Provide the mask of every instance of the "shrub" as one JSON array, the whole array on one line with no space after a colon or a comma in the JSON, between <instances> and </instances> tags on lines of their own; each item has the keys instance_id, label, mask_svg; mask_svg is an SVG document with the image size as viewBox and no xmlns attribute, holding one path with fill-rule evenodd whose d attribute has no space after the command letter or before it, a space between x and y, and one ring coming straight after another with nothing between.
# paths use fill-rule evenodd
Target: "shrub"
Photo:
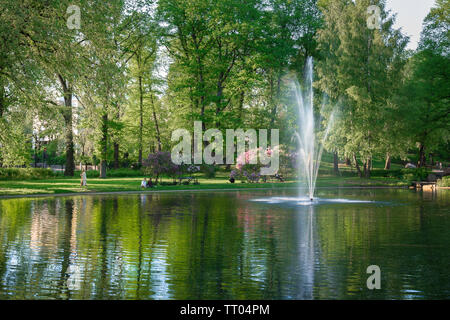
<instances>
[{"instance_id":1,"label":"shrub","mask_svg":"<svg viewBox=\"0 0 450 320\"><path fill-rule=\"evenodd\" d=\"M230 174L230 179L232 178L236 180L238 179L243 183L247 182L254 183L258 183L261 178L260 171L259 172L260 167L255 165L247 164L244 165L240 167L241 169L232 170Z\"/></svg>"},{"instance_id":2,"label":"shrub","mask_svg":"<svg viewBox=\"0 0 450 320\"><path fill-rule=\"evenodd\" d=\"M206 178L214 178L216 175L216 167L217 166L213 165L204 164L201 169L201 170L204 174Z\"/></svg>"},{"instance_id":3,"label":"shrub","mask_svg":"<svg viewBox=\"0 0 450 320\"><path fill-rule=\"evenodd\" d=\"M240 174L241 173L237 170L232 170L230 173L230 180L231 178L235 179L235 180L239 178Z\"/></svg>"},{"instance_id":4,"label":"shrub","mask_svg":"<svg viewBox=\"0 0 450 320\"><path fill-rule=\"evenodd\" d=\"M426 168L419 168L415 169L411 169L409 170L413 170L414 178L414 180L419 181L424 181L426 180L428 175L430 172L431 171Z\"/></svg>"},{"instance_id":5,"label":"shrub","mask_svg":"<svg viewBox=\"0 0 450 320\"><path fill-rule=\"evenodd\" d=\"M412 181L422 181L426 180L427 177L430 172L427 168L417 168L415 169L409 169L387 170L374 170L371 172L371 176L374 177L385 177L394 178Z\"/></svg>"},{"instance_id":6,"label":"shrub","mask_svg":"<svg viewBox=\"0 0 450 320\"><path fill-rule=\"evenodd\" d=\"M181 168L177 165L172 162L170 152L156 152L158 153L150 154L144 162L144 172L152 175L156 178L156 182L160 176L165 175L175 178L175 176L181 174Z\"/></svg>"},{"instance_id":7,"label":"shrub","mask_svg":"<svg viewBox=\"0 0 450 320\"><path fill-rule=\"evenodd\" d=\"M242 153L237 157L235 169L231 173L229 178L233 177L235 179L239 178L242 182L246 181L252 183L258 183L261 178L260 172L262 167L264 167L258 159L264 151L265 157L270 157L273 152L281 152L277 147L273 149L269 147L264 150L260 147L255 149L251 149ZM291 166L293 167L295 166L296 154L293 153L288 156L283 156L285 164L285 169ZM264 177L263 181L265 182L268 177Z\"/></svg>"},{"instance_id":8,"label":"shrub","mask_svg":"<svg viewBox=\"0 0 450 320\"><path fill-rule=\"evenodd\" d=\"M410 173L408 174L403 175L403 179L409 181L410 181L410 182L415 180L414 178L414 174Z\"/></svg>"},{"instance_id":9,"label":"shrub","mask_svg":"<svg viewBox=\"0 0 450 320\"><path fill-rule=\"evenodd\" d=\"M141 177L145 176L144 172L141 170L137 170L126 168L122 168L118 169L113 169L107 170L107 177L117 178L124 177ZM95 170L90 170L86 171L87 178L99 178L99 171ZM81 173L82 172L78 170L74 172L74 177L79 177Z\"/></svg>"},{"instance_id":10,"label":"shrub","mask_svg":"<svg viewBox=\"0 0 450 320\"><path fill-rule=\"evenodd\" d=\"M247 180L252 183L258 183L260 179L260 177L261 177L259 173L253 172L249 174L247 174Z\"/></svg>"},{"instance_id":11,"label":"shrub","mask_svg":"<svg viewBox=\"0 0 450 320\"><path fill-rule=\"evenodd\" d=\"M45 179L52 178L59 175L50 169L36 168L0 168L0 180L12 180L35 179Z\"/></svg>"},{"instance_id":12,"label":"shrub","mask_svg":"<svg viewBox=\"0 0 450 320\"><path fill-rule=\"evenodd\" d=\"M108 171L107 172L107 176L112 177L141 177L145 175L143 171L141 170L132 169L128 168L122 168L118 169L112 169Z\"/></svg>"},{"instance_id":13,"label":"shrub","mask_svg":"<svg viewBox=\"0 0 450 320\"><path fill-rule=\"evenodd\" d=\"M392 170L376 169L378 170L372 170L371 172L371 176L374 177L385 177L396 178L401 179L404 173L402 170L404 169ZM411 169L406 169L409 170Z\"/></svg>"},{"instance_id":14,"label":"shrub","mask_svg":"<svg viewBox=\"0 0 450 320\"><path fill-rule=\"evenodd\" d=\"M170 182L162 181L158 183L160 184L158 185L165 186L170 186L177 185L177 182L176 181Z\"/></svg>"},{"instance_id":15,"label":"shrub","mask_svg":"<svg viewBox=\"0 0 450 320\"><path fill-rule=\"evenodd\" d=\"M450 176L446 176L442 178L437 181L437 186L442 187L450 187Z\"/></svg>"}]
</instances>

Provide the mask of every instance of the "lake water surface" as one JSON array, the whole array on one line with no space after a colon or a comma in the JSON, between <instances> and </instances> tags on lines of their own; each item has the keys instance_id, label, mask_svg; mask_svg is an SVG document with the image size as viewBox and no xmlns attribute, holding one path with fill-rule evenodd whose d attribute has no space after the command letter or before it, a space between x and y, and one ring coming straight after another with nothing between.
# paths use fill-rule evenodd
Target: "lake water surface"
<instances>
[{"instance_id":1,"label":"lake water surface","mask_svg":"<svg viewBox=\"0 0 450 320\"><path fill-rule=\"evenodd\" d=\"M0 200L0 299L445 299L450 297L450 190L440 190L436 193L424 193L401 189L322 189L317 192L318 197L375 201L363 203L321 203L314 205L298 205L294 203L253 201L267 197L293 197L296 191L287 189L268 191L196 192L6 199ZM381 290L368 290L366 268L371 265L379 265L381 272Z\"/></svg>"}]
</instances>

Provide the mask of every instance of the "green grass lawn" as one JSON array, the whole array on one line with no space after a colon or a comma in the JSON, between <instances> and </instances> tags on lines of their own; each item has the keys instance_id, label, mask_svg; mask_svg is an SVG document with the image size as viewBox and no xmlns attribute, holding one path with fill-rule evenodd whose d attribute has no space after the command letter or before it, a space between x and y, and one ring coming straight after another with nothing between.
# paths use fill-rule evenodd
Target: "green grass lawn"
<instances>
[{"instance_id":1,"label":"green grass lawn","mask_svg":"<svg viewBox=\"0 0 450 320\"><path fill-rule=\"evenodd\" d=\"M253 188L276 188L297 187L297 181L287 181L282 183L275 180L265 183L241 183L238 179L233 185L228 181L230 173L220 170L216 172L216 177L210 179L206 178L200 173L196 174L200 183L199 185L187 185L165 186L159 185L151 189L144 189L140 188L140 183L143 177L110 177L106 179L94 178L88 178L88 183L87 187L80 187L79 171L74 178L58 177L40 180L0 180L0 196L17 195L46 194L76 193L89 192L119 192L161 190L187 190L210 189L230 189ZM410 183L406 181L393 178L379 177L373 177L370 179L362 179L356 176L355 170L341 163L339 170L343 173L347 173L340 177L332 176L333 168L333 155L325 153L322 158L319 174L316 185L318 187L354 187L363 186L367 187L374 186L406 186ZM374 160L374 170L384 169L384 160ZM401 165L393 163L391 169L401 169ZM164 178L163 181L168 182L173 180L169 178ZM348 176L350 172L354 172Z\"/></svg>"},{"instance_id":2,"label":"green grass lawn","mask_svg":"<svg viewBox=\"0 0 450 320\"><path fill-rule=\"evenodd\" d=\"M152 190L186 190L209 189L272 188L296 187L297 183L296 181L277 182L273 181L265 183L241 183L239 180L232 184L228 181L228 176L222 173L215 178L209 179L199 177L200 185L187 185L165 186L159 185L151 189L144 189L140 188L140 182L142 178L109 178L105 179L95 178L88 179L88 183L87 187L80 187L80 179L72 178L58 178L43 180L0 181L0 196L9 195L52 194L90 192L110 192ZM403 181L394 179L384 178L361 179L357 177L346 177L320 176L317 181L317 187L338 187L361 186L402 186L407 184ZM172 181L167 178L163 181Z\"/></svg>"}]
</instances>

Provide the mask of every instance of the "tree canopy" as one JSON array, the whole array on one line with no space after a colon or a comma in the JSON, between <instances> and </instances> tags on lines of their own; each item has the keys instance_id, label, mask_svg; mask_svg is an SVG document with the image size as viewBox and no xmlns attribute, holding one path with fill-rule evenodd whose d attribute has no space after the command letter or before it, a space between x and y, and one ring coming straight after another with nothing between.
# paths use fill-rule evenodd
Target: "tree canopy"
<instances>
[{"instance_id":1,"label":"tree canopy","mask_svg":"<svg viewBox=\"0 0 450 320\"><path fill-rule=\"evenodd\" d=\"M52 156L52 163L64 165L66 175L74 175L75 163L100 165L101 176L106 177L107 168L130 166L140 167L151 152L171 151L171 132L179 127L193 131L193 121L202 121L203 129L216 128L224 132L228 128L279 129L284 151L294 148L292 137L297 125L295 106L289 98L292 78L302 79L308 57L313 57L315 64L315 92L319 100L325 95L321 127L326 128L334 113L333 128L324 147L338 157L351 159L361 176L369 176L373 157L386 157L386 164L393 157L407 158L408 153L417 152L420 166L425 165L430 154L448 157L449 129L449 1L438 0L424 21L419 48L414 51L406 50L408 38L393 27L396 16L387 11L384 0L331 1L321 0L110 0L107 4L92 0L80 0L75 5L80 9L79 28L69 28L68 19L77 11L67 11L73 3L67 0L27 0L16 3L0 0L0 166L29 166L44 162L42 152L45 147ZM381 28L367 28L369 5L380 7Z\"/></svg>"}]
</instances>

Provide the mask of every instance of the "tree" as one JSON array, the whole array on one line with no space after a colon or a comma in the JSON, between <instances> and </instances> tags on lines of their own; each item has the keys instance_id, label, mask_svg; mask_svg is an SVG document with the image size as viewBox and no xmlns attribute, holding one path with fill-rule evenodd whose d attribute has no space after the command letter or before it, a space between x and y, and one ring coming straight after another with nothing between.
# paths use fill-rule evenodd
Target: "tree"
<instances>
[{"instance_id":1,"label":"tree","mask_svg":"<svg viewBox=\"0 0 450 320\"><path fill-rule=\"evenodd\" d=\"M0 166L25 165L30 165L29 155L32 129L33 116L42 105L46 104L45 93L45 87L49 84L45 80L37 62L34 60L28 35L33 34L41 35L42 5L36 2L30 1L18 4L7 1L0 1L0 50Z\"/></svg>"},{"instance_id":2,"label":"tree","mask_svg":"<svg viewBox=\"0 0 450 320\"><path fill-rule=\"evenodd\" d=\"M340 129L331 133L340 134L341 148L345 156L351 155L360 176L370 177L371 161L373 156L387 146L381 145L383 135L393 128L386 129L383 122L378 120L388 116L389 102L394 94L395 84L401 72L403 52L408 40L398 31L392 28L394 18L389 16L385 9L384 1L374 1L381 11L382 24L380 30L367 28L367 9L372 3L367 0L353 1L340 0L322 4L322 9L324 13L325 25L318 33L319 48L322 54L321 58L318 63L318 86L335 102L340 101L339 120ZM363 173L359 167L357 155L363 160Z\"/></svg>"},{"instance_id":3,"label":"tree","mask_svg":"<svg viewBox=\"0 0 450 320\"><path fill-rule=\"evenodd\" d=\"M144 130L148 129L148 126L143 126L149 121L145 121L147 117L151 116L154 125L158 151L161 151L161 136L155 104L155 84L157 80L154 75L156 65L155 62L158 47L154 31L157 28L149 16L142 14L133 18L138 21L132 36L133 38L130 49L134 53L130 63L130 75L133 81L130 87L131 92L136 101L137 108L133 106L130 106L131 117L129 117L129 125L131 128L136 127L136 119L138 119L137 130L132 130L132 134L137 137L138 159L139 166L142 166L143 157L144 135ZM145 111L149 106L151 109L150 113Z\"/></svg>"},{"instance_id":4,"label":"tree","mask_svg":"<svg viewBox=\"0 0 450 320\"><path fill-rule=\"evenodd\" d=\"M450 53L449 22L450 6L449 1L438 0L425 19L418 50L410 60L408 66L408 71L403 89L403 108L404 120L408 125L408 134L413 137L419 151L419 167L425 166L427 155L434 151L441 145L449 141L450 117L449 101L450 93Z\"/></svg>"},{"instance_id":5,"label":"tree","mask_svg":"<svg viewBox=\"0 0 450 320\"><path fill-rule=\"evenodd\" d=\"M127 79L126 74L126 67L133 54L130 48L130 38L133 31L132 16L125 14L129 8L120 0L110 1L108 6L104 7L94 3L92 9L95 14L95 23L90 24L85 31L89 40L86 46L89 54L86 58L89 62L88 73L84 76L81 86L83 104L88 106L90 116L94 118L91 122L97 132L97 151L100 161L100 178L106 178L108 154L108 146L111 139L110 134L115 132L116 138L121 128L119 110L125 99L125 91Z\"/></svg>"},{"instance_id":6,"label":"tree","mask_svg":"<svg viewBox=\"0 0 450 320\"><path fill-rule=\"evenodd\" d=\"M73 117L72 105L75 82L79 75L84 69L82 60L75 58L81 54L82 44L85 40L84 35L76 30L69 29L66 24L67 22L64 13L71 3L68 1L52 1L45 3L38 1L29 1L31 8L24 4L25 10L34 10L35 24L30 24L31 28L26 28L20 32L32 51L34 57L48 78L59 83L57 87L64 100L64 106L62 107L53 102L56 111L60 111L63 116L65 127L66 162L64 175L73 176L74 170ZM36 31L35 26L39 26L46 25L45 33ZM82 3L87 5L87 1Z\"/></svg>"}]
</instances>

